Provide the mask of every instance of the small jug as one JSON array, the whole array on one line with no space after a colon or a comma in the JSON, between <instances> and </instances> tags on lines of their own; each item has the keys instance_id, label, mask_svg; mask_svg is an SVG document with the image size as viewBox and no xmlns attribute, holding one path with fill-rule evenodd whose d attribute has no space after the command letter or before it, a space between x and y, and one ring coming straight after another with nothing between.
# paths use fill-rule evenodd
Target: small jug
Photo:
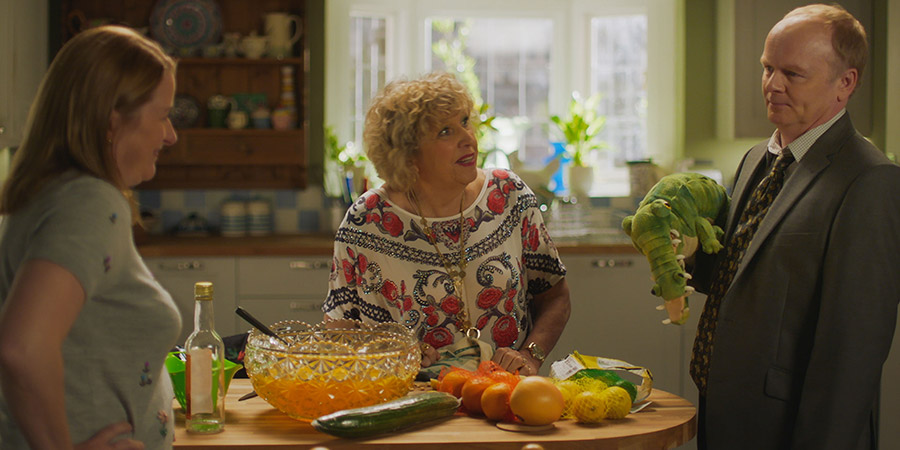
<instances>
[{"instance_id":1,"label":"small jug","mask_svg":"<svg viewBox=\"0 0 900 450\"><path fill-rule=\"evenodd\" d=\"M274 12L265 14L264 27L266 36L268 39L268 56L276 58L284 58L292 56L292 47L300 39L302 30L301 23L301 19L297 16L284 13Z\"/></svg>"},{"instance_id":2,"label":"small jug","mask_svg":"<svg viewBox=\"0 0 900 450\"><path fill-rule=\"evenodd\" d=\"M267 45L267 37L252 34L243 38L240 46L244 56L250 59L260 59L265 53Z\"/></svg>"}]
</instances>

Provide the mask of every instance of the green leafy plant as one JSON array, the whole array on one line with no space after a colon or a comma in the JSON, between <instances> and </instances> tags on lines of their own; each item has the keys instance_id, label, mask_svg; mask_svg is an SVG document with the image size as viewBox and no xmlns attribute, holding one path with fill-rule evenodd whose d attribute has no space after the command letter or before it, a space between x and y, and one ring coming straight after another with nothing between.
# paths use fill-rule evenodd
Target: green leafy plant
<instances>
[{"instance_id":1,"label":"green leafy plant","mask_svg":"<svg viewBox=\"0 0 900 450\"><path fill-rule=\"evenodd\" d=\"M367 160L365 154L355 151L351 143L346 143L341 145L334 131L333 127L325 125L324 129L325 137L325 143L327 151L327 159L337 164L346 171Z\"/></svg>"},{"instance_id":2,"label":"green leafy plant","mask_svg":"<svg viewBox=\"0 0 900 450\"><path fill-rule=\"evenodd\" d=\"M595 94L586 99L582 98L578 92L573 92L569 108L568 116L564 119L557 115L552 115L551 120L560 130L567 145L567 150L572 160L572 164L576 166L586 166L586 157L594 150L606 148L607 143L595 139L604 128L606 117L597 114L597 109L600 99L600 94Z\"/></svg>"},{"instance_id":3,"label":"green leafy plant","mask_svg":"<svg viewBox=\"0 0 900 450\"><path fill-rule=\"evenodd\" d=\"M341 144L332 127L325 125L324 130L324 142L326 149L326 158L324 187L328 197L343 198L348 202L353 195L353 191L348 193L345 185L348 174L353 173L355 177L368 171L368 160L364 153L355 148L351 142Z\"/></svg>"}]
</instances>

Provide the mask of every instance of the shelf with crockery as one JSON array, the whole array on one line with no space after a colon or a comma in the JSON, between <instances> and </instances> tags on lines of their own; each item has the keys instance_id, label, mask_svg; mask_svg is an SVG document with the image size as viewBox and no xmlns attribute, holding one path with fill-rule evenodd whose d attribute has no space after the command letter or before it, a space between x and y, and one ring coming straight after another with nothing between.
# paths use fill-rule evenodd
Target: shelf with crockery
<instances>
[{"instance_id":1,"label":"shelf with crockery","mask_svg":"<svg viewBox=\"0 0 900 450\"><path fill-rule=\"evenodd\" d=\"M97 25L114 24L133 27L158 42L179 61L176 79L176 103L178 142L160 155L156 178L140 185L137 189L298 189L307 187L307 100L304 94L307 78L305 23L307 0L51 0L50 23L60 24L59 30L51 30L51 48L58 48L77 33ZM220 108L220 113L210 115L209 100L215 97L231 99L238 104ZM239 109L234 120L224 117Z\"/></svg>"}]
</instances>

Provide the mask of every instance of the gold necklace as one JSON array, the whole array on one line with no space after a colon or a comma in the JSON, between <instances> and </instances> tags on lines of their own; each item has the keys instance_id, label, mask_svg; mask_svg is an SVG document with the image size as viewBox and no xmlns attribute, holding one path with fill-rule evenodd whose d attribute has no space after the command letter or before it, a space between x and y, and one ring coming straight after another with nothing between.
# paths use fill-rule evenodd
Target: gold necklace
<instances>
[{"instance_id":1,"label":"gold necklace","mask_svg":"<svg viewBox=\"0 0 900 450\"><path fill-rule=\"evenodd\" d=\"M456 295L462 304L457 316L458 325L467 337L478 339L480 335L480 329L472 327L468 315L468 307L463 296L463 282L466 275L465 269L467 265L465 245L467 237L464 225L463 211L465 191L462 196L459 209L459 222L460 242L457 265L458 270L453 267L438 248L434 231L430 226L424 216L416 194L414 190L409 190L406 197L416 209L427 238L434 248L452 281Z\"/></svg>"}]
</instances>

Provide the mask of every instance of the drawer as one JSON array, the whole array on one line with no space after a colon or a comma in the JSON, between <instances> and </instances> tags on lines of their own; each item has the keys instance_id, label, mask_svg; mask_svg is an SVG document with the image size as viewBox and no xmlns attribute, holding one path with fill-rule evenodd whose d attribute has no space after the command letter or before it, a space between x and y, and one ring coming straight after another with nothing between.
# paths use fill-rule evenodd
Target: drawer
<instances>
[{"instance_id":1,"label":"drawer","mask_svg":"<svg viewBox=\"0 0 900 450\"><path fill-rule=\"evenodd\" d=\"M216 130L204 132L206 130L181 133L179 141L162 162L167 163L235 165L263 165L284 164L305 166L306 162L302 130L283 132L268 130L245 130L229 133Z\"/></svg>"},{"instance_id":2,"label":"drawer","mask_svg":"<svg viewBox=\"0 0 900 450\"><path fill-rule=\"evenodd\" d=\"M237 282L238 297L255 296L266 296L316 298L324 299L327 294L328 282L332 261L331 257L242 257L238 259Z\"/></svg>"},{"instance_id":3,"label":"drawer","mask_svg":"<svg viewBox=\"0 0 900 450\"><path fill-rule=\"evenodd\" d=\"M269 325L282 320L297 320L306 322L312 325L321 322L325 316L322 310L324 296L320 299L302 298L292 299L260 299L256 298L239 300L240 306L249 312L264 324ZM236 330L248 330L253 327L240 317L236 317Z\"/></svg>"}]
</instances>

